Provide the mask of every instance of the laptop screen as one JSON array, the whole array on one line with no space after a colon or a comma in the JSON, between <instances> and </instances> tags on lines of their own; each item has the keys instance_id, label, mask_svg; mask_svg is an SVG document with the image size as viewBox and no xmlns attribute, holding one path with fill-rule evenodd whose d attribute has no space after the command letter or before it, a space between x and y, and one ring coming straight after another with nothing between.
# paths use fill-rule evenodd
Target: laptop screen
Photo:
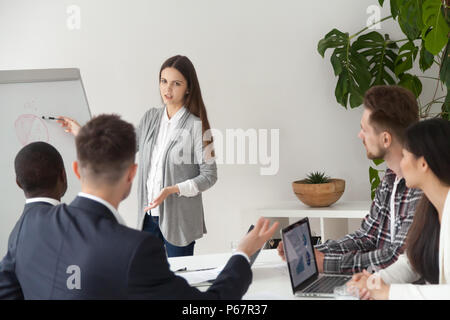
<instances>
[{"instance_id":1,"label":"laptop screen","mask_svg":"<svg viewBox=\"0 0 450 320\"><path fill-rule=\"evenodd\" d=\"M315 259L314 250L311 241L309 222L307 218L305 218L283 229L283 240L286 260L287 260L289 271L291 277L292 285L294 290L301 284L315 275L318 275Z\"/></svg>"}]
</instances>

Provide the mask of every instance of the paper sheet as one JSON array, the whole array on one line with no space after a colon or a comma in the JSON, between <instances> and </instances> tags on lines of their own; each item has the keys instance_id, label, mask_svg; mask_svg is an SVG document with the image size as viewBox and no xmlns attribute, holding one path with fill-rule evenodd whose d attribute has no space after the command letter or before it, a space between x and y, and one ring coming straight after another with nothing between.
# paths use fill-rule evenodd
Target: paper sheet
<instances>
[{"instance_id":1,"label":"paper sheet","mask_svg":"<svg viewBox=\"0 0 450 320\"><path fill-rule=\"evenodd\" d=\"M180 272L176 273L176 275L182 277L191 285L192 285L204 282L209 280L213 280L217 278L217 277L224 267L225 266L221 266L214 269L201 271L194 271Z\"/></svg>"}]
</instances>

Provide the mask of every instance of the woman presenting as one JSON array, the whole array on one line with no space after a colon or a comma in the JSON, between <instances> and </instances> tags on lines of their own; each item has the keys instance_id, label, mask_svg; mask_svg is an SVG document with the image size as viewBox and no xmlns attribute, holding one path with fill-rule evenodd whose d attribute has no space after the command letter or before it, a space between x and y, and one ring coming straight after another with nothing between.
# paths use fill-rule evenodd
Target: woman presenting
<instances>
[{"instance_id":1,"label":"woman presenting","mask_svg":"<svg viewBox=\"0 0 450 320\"><path fill-rule=\"evenodd\" d=\"M165 106L148 110L142 118L136 132L139 155L138 184L138 228L151 233L164 242L168 257L193 255L195 240L201 238L206 231L202 201L202 193L214 185L217 179L217 168L213 156L212 139L207 137L210 128L195 69L190 60L184 56L177 55L166 60L162 66L159 73L160 94ZM69 118L61 116L59 121L66 130L76 135L81 125Z\"/></svg>"}]
</instances>

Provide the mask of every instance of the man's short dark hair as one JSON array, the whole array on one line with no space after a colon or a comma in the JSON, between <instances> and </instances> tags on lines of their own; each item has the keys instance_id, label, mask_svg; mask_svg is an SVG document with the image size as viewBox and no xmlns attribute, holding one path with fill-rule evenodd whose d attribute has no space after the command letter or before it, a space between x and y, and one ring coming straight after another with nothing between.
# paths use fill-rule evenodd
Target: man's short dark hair
<instances>
[{"instance_id":1,"label":"man's short dark hair","mask_svg":"<svg viewBox=\"0 0 450 320\"><path fill-rule=\"evenodd\" d=\"M83 126L76 138L77 157L81 168L85 169L88 176L95 179L104 182L115 182L119 180L127 168L135 161L136 145L136 137L133 125L120 119L119 115L108 115L104 114L95 117Z\"/></svg>"},{"instance_id":2,"label":"man's short dark hair","mask_svg":"<svg viewBox=\"0 0 450 320\"><path fill-rule=\"evenodd\" d=\"M372 112L369 119L372 124L378 132L383 131L387 131L398 138L403 144L406 128L419 120L419 110L416 98L412 92L404 88L397 86L379 85L381 86L374 86L367 91L364 98L364 106Z\"/></svg>"},{"instance_id":3,"label":"man's short dark hair","mask_svg":"<svg viewBox=\"0 0 450 320\"><path fill-rule=\"evenodd\" d=\"M35 142L27 145L20 150L16 156L14 161L16 177L17 181L20 185L25 193L29 195L36 195L43 192L53 190L57 184L60 177L64 169L64 162L59 152L50 144L43 142Z\"/></svg>"}]
</instances>

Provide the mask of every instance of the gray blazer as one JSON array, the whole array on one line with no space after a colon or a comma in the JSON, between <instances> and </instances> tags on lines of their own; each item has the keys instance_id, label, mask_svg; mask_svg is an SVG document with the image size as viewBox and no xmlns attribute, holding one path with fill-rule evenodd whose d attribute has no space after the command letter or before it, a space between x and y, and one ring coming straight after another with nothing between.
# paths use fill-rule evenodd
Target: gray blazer
<instances>
[{"instance_id":1,"label":"gray blazer","mask_svg":"<svg viewBox=\"0 0 450 320\"><path fill-rule=\"evenodd\" d=\"M200 192L195 197L186 197L175 194L168 196L160 206L160 212L159 225L164 238L170 243L177 246L185 246L200 238L207 232L204 220L204 214L202 202L202 192L212 187L217 180L217 168L214 159L205 161L203 154L201 127L201 122L199 118L187 111L180 119L178 123L176 133L167 146L163 154L163 175L161 189L190 179L194 180ZM149 109L143 116L137 129L136 128L139 167L138 168L138 228L142 230L145 214L144 209L149 203L147 187L147 181L150 168L151 155L159 129L161 120L165 107ZM185 159L191 159L183 163L179 163L180 155Z\"/></svg>"}]
</instances>

